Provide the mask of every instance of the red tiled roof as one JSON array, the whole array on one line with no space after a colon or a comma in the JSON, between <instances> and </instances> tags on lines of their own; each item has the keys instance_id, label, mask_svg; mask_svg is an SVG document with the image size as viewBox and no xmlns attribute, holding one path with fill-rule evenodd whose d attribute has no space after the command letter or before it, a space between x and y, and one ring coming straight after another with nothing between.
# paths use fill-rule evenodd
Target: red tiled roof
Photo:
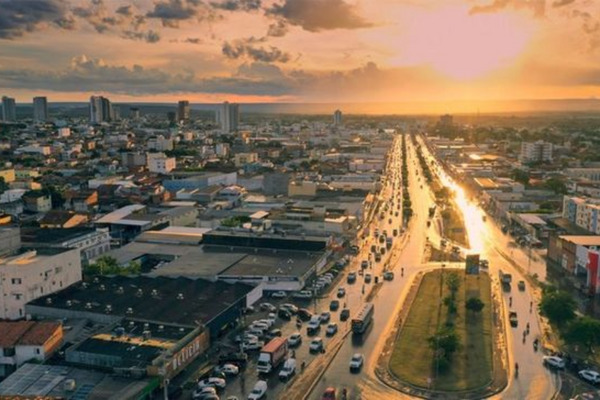
<instances>
[{"instance_id":1,"label":"red tiled roof","mask_svg":"<svg viewBox=\"0 0 600 400\"><path fill-rule=\"evenodd\" d=\"M60 328L60 323L56 322L17 321L13 322L0 322L0 347L14 347L18 345L34 345L41 346L52 337L56 330Z\"/></svg>"}]
</instances>

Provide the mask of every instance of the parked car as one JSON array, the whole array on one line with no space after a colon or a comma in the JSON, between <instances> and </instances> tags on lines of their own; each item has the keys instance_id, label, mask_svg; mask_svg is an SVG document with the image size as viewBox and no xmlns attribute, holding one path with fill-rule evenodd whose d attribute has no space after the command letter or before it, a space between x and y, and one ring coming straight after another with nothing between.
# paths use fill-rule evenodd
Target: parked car
<instances>
[{"instance_id":1,"label":"parked car","mask_svg":"<svg viewBox=\"0 0 600 400\"><path fill-rule=\"evenodd\" d=\"M315 335L320 329L321 322L319 316L313 316L307 325L307 335Z\"/></svg>"},{"instance_id":2,"label":"parked car","mask_svg":"<svg viewBox=\"0 0 600 400\"><path fill-rule=\"evenodd\" d=\"M278 317L286 321L290 321L292 317L291 313L286 309L282 308L281 307L278 311Z\"/></svg>"},{"instance_id":3,"label":"parked car","mask_svg":"<svg viewBox=\"0 0 600 400\"><path fill-rule=\"evenodd\" d=\"M523 280L520 280L518 283L518 289L521 291L525 291L526 288L525 283Z\"/></svg>"},{"instance_id":4,"label":"parked car","mask_svg":"<svg viewBox=\"0 0 600 400\"><path fill-rule=\"evenodd\" d=\"M364 278L364 282L368 284L369 283L371 283L372 277L373 276L369 273L367 273Z\"/></svg>"},{"instance_id":5,"label":"parked car","mask_svg":"<svg viewBox=\"0 0 600 400\"><path fill-rule=\"evenodd\" d=\"M337 333L338 329L338 325L335 323L329 323L326 330L326 336L333 336Z\"/></svg>"},{"instance_id":6,"label":"parked car","mask_svg":"<svg viewBox=\"0 0 600 400\"><path fill-rule=\"evenodd\" d=\"M296 332L289 336L288 341L288 346L291 347L299 347L302 342L302 335L298 332Z\"/></svg>"},{"instance_id":7,"label":"parked car","mask_svg":"<svg viewBox=\"0 0 600 400\"><path fill-rule=\"evenodd\" d=\"M331 317L331 314L328 312L322 312L319 317L321 325L329 322Z\"/></svg>"},{"instance_id":8,"label":"parked car","mask_svg":"<svg viewBox=\"0 0 600 400\"><path fill-rule=\"evenodd\" d=\"M260 350L264 346L264 342L262 341L253 341L251 342L243 342L241 346L242 351L246 352L249 351L256 351Z\"/></svg>"},{"instance_id":9,"label":"parked car","mask_svg":"<svg viewBox=\"0 0 600 400\"><path fill-rule=\"evenodd\" d=\"M192 394L192 399L197 400L201 400L218 399L217 393L215 388L211 386L207 386L209 387L197 388Z\"/></svg>"},{"instance_id":10,"label":"parked car","mask_svg":"<svg viewBox=\"0 0 600 400\"><path fill-rule=\"evenodd\" d=\"M565 362L562 358L555 356L544 356L543 359L543 364L548 367L558 369L564 369L565 367Z\"/></svg>"},{"instance_id":11,"label":"parked car","mask_svg":"<svg viewBox=\"0 0 600 400\"><path fill-rule=\"evenodd\" d=\"M513 327L517 327L518 325L518 320L517 313L514 311L510 311L509 313L509 317L510 325Z\"/></svg>"},{"instance_id":12,"label":"parked car","mask_svg":"<svg viewBox=\"0 0 600 400\"><path fill-rule=\"evenodd\" d=\"M235 376L239 374L239 367L231 363L227 363L219 366L215 368L215 372L221 373L226 375L227 376Z\"/></svg>"},{"instance_id":13,"label":"parked car","mask_svg":"<svg viewBox=\"0 0 600 400\"><path fill-rule=\"evenodd\" d=\"M255 385L248 397L248 400L260 400L266 397L267 389L268 389L267 382L263 380L259 380Z\"/></svg>"},{"instance_id":14,"label":"parked car","mask_svg":"<svg viewBox=\"0 0 600 400\"><path fill-rule=\"evenodd\" d=\"M304 308L302 308L298 310L297 317L301 320L305 322L310 320L313 315L312 314L310 311Z\"/></svg>"},{"instance_id":15,"label":"parked car","mask_svg":"<svg viewBox=\"0 0 600 400\"><path fill-rule=\"evenodd\" d=\"M292 295L293 298L306 300L308 299L312 299L313 295L313 293L309 290L304 290L297 292Z\"/></svg>"},{"instance_id":16,"label":"parked car","mask_svg":"<svg viewBox=\"0 0 600 400\"><path fill-rule=\"evenodd\" d=\"M343 321L341 322L348 320L348 319L350 316L350 311L348 308L344 308L340 313L340 321Z\"/></svg>"},{"instance_id":17,"label":"parked car","mask_svg":"<svg viewBox=\"0 0 600 400\"><path fill-rule=\"evenodd\" d=\"M588 382L595 385L599 383L600 383L600 375L598 372L591 370L582 370L578 372L579 377Z\"/></svg>"},{"instance_id":18,"label":"parked car","mask_svg":"<svg viewBox=\"0 0 600 400\"><path fill-rule=\"evenodd\" d=\"M210 377L199 381L198 382L197 386L199 390L200 389L207 387L212 387L221 390L225 388L226 387L226 383L225 379L214 377Z\"/></svg>"},{"instance_id":19,"label":"parked car","mask_svg":"<svg viewBox=\"0 0 600 400\"><path fill-rule=\"evenodd\" d=\"M260 309L265 311L274 312L277 310L275 306L270 303L266 302L260 304Z\"/></svg>"},{"instance_id":20,"label":"parked car","mask_svg":"<svg viewBox=\"0 0 600 400\"><path fill-rule=\"evenodd\" d=\"M323 339L319 337L315 337L317 338L313 338L309 346L309 350L311 353L315 353L320 352L323 350L324 346Z\"/></svg>"},{"instance_id":21,"label":"parked car","mask_svg":"<svg viewBox=\"0 0 600 400\"><path fill-rule=\"evenodd\" d=\"M352 357L349 364L349 368L351 372L355 372L360 370L362 368L364 361L364 356L360 353L355 353Z\"/></svg>"},{"instance_id":22,"label":"parked car","mask_svg":"<svg viewBox=\"0 0 600 400\"><path fill-rule=\"evenodd\" d=\"M290 314L295 315L298 313L298 307L293 304L289 303L285 303L280 306L280 309L283 309L289 312Z\"/></svg>"},{"instance_id":23,"label":"parked car","mask_svg":"<svg viewBox=\"0 0 600 400\"><path fill-rule=\"evenodd\" d=\"M286 292L282 291L277 291L271 294L272 299L273 298L281 299L286 297Z\"/></svg>"},{"instance_id":24,"label":"parked car","mask_svg":"<svg viewBox=\"0 0 600 400\"><path fill-rule=\"evenodd\" d=\"M222 363L232 363L243 368L247 363L248 361L248 356L246 353L240 352L232 352L234 353L229 353L220 355L219 358L219 362Z\"/></svg>"},{"instance_id":25,"label":"parked car","mask_svg":"<svg viewBox=\"0 0 600 400\"><path fill-rule=\"evenodd\" d=\"M329 307L330 311L334 312L338 310L340 305L339 301L337 300L331 300L330 305Z\"/></svg>"}]
</instances>

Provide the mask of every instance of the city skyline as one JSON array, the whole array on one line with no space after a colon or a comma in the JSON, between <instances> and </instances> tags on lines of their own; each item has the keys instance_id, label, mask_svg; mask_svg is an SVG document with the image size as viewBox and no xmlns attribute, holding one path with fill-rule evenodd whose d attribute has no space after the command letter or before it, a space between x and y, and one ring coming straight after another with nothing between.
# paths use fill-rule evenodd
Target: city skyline
<instances>
[{"instance_id":1,"label":"city skyline","mask_svg":"<svg viewBox=\"0 0 600 400\"><path fill-rule=\"evenodd\" d=\"M69 1L44 0L29 4L26 17L8 19L0 24L0 40L4 49L0 59L0 92L22 102L43 94L53 101L85 101L93 94L107 96L117 102L174 102L183 97L193 103L312 102L423 102L438 101L474 103L479 100L590 98L596 96L597 26L591 3L580 1L380 1L376 2L307 0L265 1L235 0L204 3L189 0L141 1L132 6L118 1ZM7 15L19 17L23 2L2 0Z\"/></svg>"}]
</instances>

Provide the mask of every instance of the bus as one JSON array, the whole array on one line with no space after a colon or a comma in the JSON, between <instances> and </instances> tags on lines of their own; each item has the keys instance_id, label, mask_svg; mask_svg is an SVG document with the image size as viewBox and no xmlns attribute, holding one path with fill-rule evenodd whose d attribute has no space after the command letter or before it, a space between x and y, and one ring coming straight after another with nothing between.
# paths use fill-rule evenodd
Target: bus
<instances>
[{"instance_id":1,"label":"bus","mask_svg":"<svg viewBox=\"0 0 600 400\"><path fill-rule=\"evenodd\" d=\"M365 303L363 307L356 316L356 317L352 319L352 331L356 334L360 334L364 333L368 326L371 322L373 317L374 311L374 307L373 303Z\"/></svg>"}]
</instances>

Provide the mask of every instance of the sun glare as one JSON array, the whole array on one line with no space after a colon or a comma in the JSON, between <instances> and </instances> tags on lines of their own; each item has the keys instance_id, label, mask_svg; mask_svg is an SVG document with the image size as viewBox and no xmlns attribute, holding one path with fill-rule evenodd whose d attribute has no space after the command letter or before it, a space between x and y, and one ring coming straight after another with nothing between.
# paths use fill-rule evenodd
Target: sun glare
<instances>
[{"instance_id":1,"label":"sun glare","mask_svg":"<svg viewBox=\"0 0 600 400\"><path fill-rule=\"evenodd\" d=\"M402 40L403 48L399 49L398 62L416 65L427 64L442 74L461 80L474 79L512 64L525 49L533 34L534 22L516 13L475 14L471 15L465 7L449 7L415 15L406 26L406 40Z\"/></svg>"}]
</instances>

